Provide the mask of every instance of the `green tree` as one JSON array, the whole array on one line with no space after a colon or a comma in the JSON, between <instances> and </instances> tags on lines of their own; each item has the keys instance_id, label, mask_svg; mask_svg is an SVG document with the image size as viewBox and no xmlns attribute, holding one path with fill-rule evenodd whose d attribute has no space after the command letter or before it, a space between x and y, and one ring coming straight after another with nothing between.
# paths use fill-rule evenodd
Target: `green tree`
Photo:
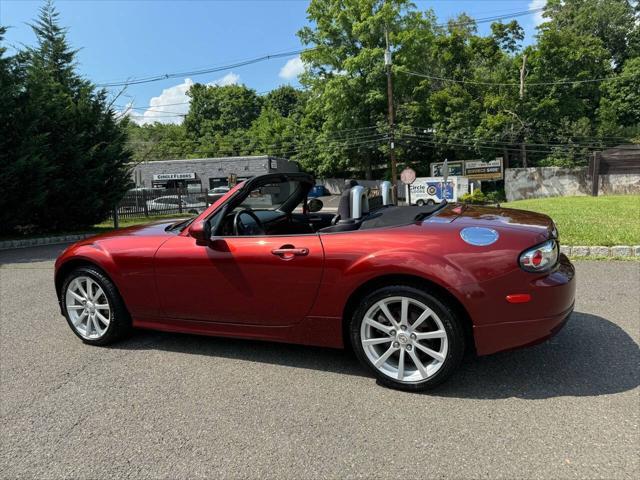
<instances>
[{"instance_id":1,"label":"green tree","mask_svg":"<svg viewBox=\"0 0 640 480\"><path fill-rule=\"evenodd\" d=\"M50 1L42 6L38 19L32 26L38 44L19 55L24 71L19 90L24 93L17 104L22 123L15 128L26 128L39 146L38 151L26 150L16 145L9 152L11 168L20 169L20 162L33 162L42 159L46 164L43 169L46 184L42 187L42 179L29 185L38 191L23 191L21 195L8 199L16 209L28 195L40 199L44 196L37 209L16 220L22 225L33 225L36 230L62 230L83 228L105 219L130 185L129 161L130 156L126 148L125 122L117 123L104 91L96 91L93 85L76 73L75 52L68 46L65 29L59 26L57 12Z\"/></svg>"},{"instance_id":2,"label":"green tree","mask_svg":"<svg viewBox=\"0 0 640 480\"><path fill-rule=\"evenodd\" d=\"M385 125L387 108L386 77L383 56L385 45L385 30L393 37L402 27L413 5L405 0L313 0L308 7L308 17L314 26L301 29L298 34L304 44L314 48L303 53L302 58L308 68L301 78L301 83L311 90L311 97L308 103L309 114L323 119L318 141L319 164L322 172L343 171L350 167L361 168L370 178L373 167L387 160L383 157L385 140L382 134L388 131Z\"/></svg>"},{"instance_id":3,"label":"green tree","mask_svg":"<svg viewBox=\"0 0 640 480\"><path fill-rule=\"evenodd\" d=\"M640 17L637 2L633 3L627 0L549 0L546 5L544 15L547 20L542 26L542 30L549 29L556 29L575 32L577 36L591 36L599 39L608 53L608 57L616 70L620 72L626 60L640 54L637 47Z\"/></svg>"},{"instance_id":4,"label":"green tree","mask_svg":"<svg viewBox=\"0 0 640 480\"><path fill-rule=\"evenodd\" d=\"M185 127L181 124L163 124L158 122L151 124L140 125L130 122L127 127L128 139L127 145L132 153L132 162L137 163L151 161L186 158L198 156L199 147L197 142L187 134Z\"/></svg>"},{"instance_id":5,"label":"green tree","mask_svg":"<svg viewBox=\"0 0 640 480\"><path fill-rule=\"evenodd\" d=\"M257 118L260 112L262 102L254 90L243 85L211 86L200 84L194 84L187 93L191 99L189 112L186 117L184 123L187 133L197 138L209 136L214 137L219 134L224 136L235 130L248 129L253 121Z\"/></svg>"},{"instance_id":6,"label":"green tree","mask_svg":"<svg viewBox=\"0 0 640 480\"><path fill-rule=\"evenodd\" d=\"M634 137L636 142L640 144L640 56L627 61L621 74L611 81L603 82L601 86L602 98L599 107L600 133L604 136L617 136Z\"/></svg>"},{"instance_id":7,"label":"green tree","mask_svg":"<svg viewBox=\"0 0 640 480\"><path fill-rule=\"evenodd\" d=\"M27 227L37 221L38 214L45 205L48 184L47 178L51 168L44 153L46 136L36 130L32 112L27 107L28 92L24 90L25 76L25 67L20 58L5 56L7 50L2 44L6 29L0 26L0 106L0 172L0 192L0 232L5 233L20 227Z\"/></svg>"},{"instance_id":8,"label":"green tree","mask_svg":"<svg viewBox=\"0 0 640 480\"><path fill-rule=\"evenodd\" d=\"M306 95L301 91L289 85L283 85L267 93L263 99L264 107L271 108L277 111L282 117L288 117L295 113L299 113L304 106L306 99Z\"/></svg>"}]
</instances>

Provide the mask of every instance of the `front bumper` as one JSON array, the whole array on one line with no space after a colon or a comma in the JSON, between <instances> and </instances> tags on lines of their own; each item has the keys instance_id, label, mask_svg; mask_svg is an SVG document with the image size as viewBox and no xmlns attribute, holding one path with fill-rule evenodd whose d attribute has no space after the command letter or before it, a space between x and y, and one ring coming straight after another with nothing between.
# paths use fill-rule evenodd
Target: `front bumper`
<instances>
[{"instance_id":1,"label":"front bumper","mask_svg":"<svg viewBox=\"0 0 640 480\"><path fill-rule=\"evenodd\" d=\"M568 320L574 308L575 294L575 269L566 256L561 254L557 268L542 277L531 278L530 274L517 272L517 277L509 279L508 286L500 287L497 300L498 304L493 306L490 314L479 315L473 329L476 350L479 355L485 355L507 350L530 346L544 341L557 333ZM530 293L532 300L528 304L509 304L504 300L507 293Z\"/></svg>"}]
</instances>

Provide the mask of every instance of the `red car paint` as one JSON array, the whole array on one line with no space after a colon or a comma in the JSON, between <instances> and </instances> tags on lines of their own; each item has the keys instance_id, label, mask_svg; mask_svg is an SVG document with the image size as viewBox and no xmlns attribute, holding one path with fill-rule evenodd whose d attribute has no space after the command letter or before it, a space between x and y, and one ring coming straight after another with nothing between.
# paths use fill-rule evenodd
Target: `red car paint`
<instances>
[{"instance_id":1,"label":"red car paint","mask_svg":"<svg viewBox=\"0 0 640 480\"><path fill-rule=\"evenodd\" d=\"M333 347L344 346L343 324L350 299L383 277L399 275L427 280L458 304L472 332L477 353L487 354L528 345L544 340L559 330L573 308L575 289L574 268L563 254L551 272L535 274L523 271L518 264L519 253L556 235L554 223L545 215L509 209L448 205L425 220L402 226L341 232L275 236L239 236L219 237L207 246L197 245L188 228L177 234L164 230L170 223L132 227L83 240L66 249L56 261L56 282L58 297L65 272L83 262L97 265L113 280L126 304L135 326L167 331L270 340ZM499 238L493 245L481 247L468 244L460 236L461 229L470 226L490 227L499 233ZM230 191L196 219L194 223L206 218L235 194L239 186ZM309 250L306 256L277 255L272 252L285 246ZM514 303L507 299L511 295L530 295L530 302Z\"/></svg>"}]
</instances>

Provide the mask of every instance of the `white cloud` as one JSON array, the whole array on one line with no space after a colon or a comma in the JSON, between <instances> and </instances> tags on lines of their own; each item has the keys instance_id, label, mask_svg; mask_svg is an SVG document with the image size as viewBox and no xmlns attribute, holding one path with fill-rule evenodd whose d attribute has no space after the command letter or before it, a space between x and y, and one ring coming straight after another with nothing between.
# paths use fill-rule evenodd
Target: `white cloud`
<instances>
[{"instance_id":1,"label":"white cloud","mask_svg":"<svg viewBox=\"0 0 640 480\"><path fill-rule=\"evenodd\" d=\"M224 86L231 85L239 83L240 77L239 75L232 72L230 72L223 77L213 82L208 83L207 85L211 85Z\"/></svg>"},{"instance_id":2,"label":"white cloud","mask_svg":"<svg viewBox=\"0 0 640 480\"><path fill-rule=\"evenodd\" d=\"M160 95L150 99L148 107L143 111L131 109L133 105L129 102L122 114L127 116L133 121L141 125L157 122L168 124L176 124L181 123L184 117L188 112L190 99L186 94L189 89L194 83L190 78L186 78L183 83L164 89ZM239 83L240 76L232 72L230 72L223 77L212 82L208 82L207 85L225 86Z\"/></svg>"},{"instance_id":3,"label":"white cloud","mask_svg":"<svg viewBox=\"0 0 640 480\"><path fill-rule=\"evenodd\" d=\"M292 79L297 78L300 74L304 72L305 68L304 64L300 57L298 57L288 60L284 66L281 69L279 73L279 77L285 79Z\"/></svg>"},{"instance_id":4,"label":"white cloud","mask_svg":"<svg viewBox=\"0 0 640 480\"><path fill-rule=\"evenodd\" d=\"M531 0L528 5L528 8L531 10L545 7L547 0ZM543 11L538 11L533 16L533 20L534 26L538 26L546 20L543 17Z\"/></svg>"}]
</instances>

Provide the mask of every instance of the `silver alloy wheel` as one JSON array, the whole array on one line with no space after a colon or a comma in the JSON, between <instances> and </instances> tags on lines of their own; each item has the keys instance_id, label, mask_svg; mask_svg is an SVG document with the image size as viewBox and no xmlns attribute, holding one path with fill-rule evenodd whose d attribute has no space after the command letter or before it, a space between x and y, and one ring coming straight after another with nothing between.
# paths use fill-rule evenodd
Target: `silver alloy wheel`
<instances>
[{"instance_id":1,"label":"silver alloy wheel","mask_svg":"<svg viewBox=\"0 0 640 480\"><path fill-rule=\"evenodd\" d=\"M101 338L106 332L111 320L111 307L103 289L96 281L87 276L79 276L72 280L67 287L65 298L66 311L73 326L80 336L84 338L93 340Z\"/></svg>"},{"instance_id":2,"label":"silver alloy wheel","mask_svg":"<svg viewBox=\"0 0 640 480\"><path fill-rule=\"evenodd\" d=\"M367 311L361 325L360 336L363 349L370 362L375 368L389 377L402 382L416 382L425 380L433 376L443 366L448 350L448 338L443 323L435 312L418 300L402 296L395 296L379 300Z\"/></svg>"}]
</instances>

